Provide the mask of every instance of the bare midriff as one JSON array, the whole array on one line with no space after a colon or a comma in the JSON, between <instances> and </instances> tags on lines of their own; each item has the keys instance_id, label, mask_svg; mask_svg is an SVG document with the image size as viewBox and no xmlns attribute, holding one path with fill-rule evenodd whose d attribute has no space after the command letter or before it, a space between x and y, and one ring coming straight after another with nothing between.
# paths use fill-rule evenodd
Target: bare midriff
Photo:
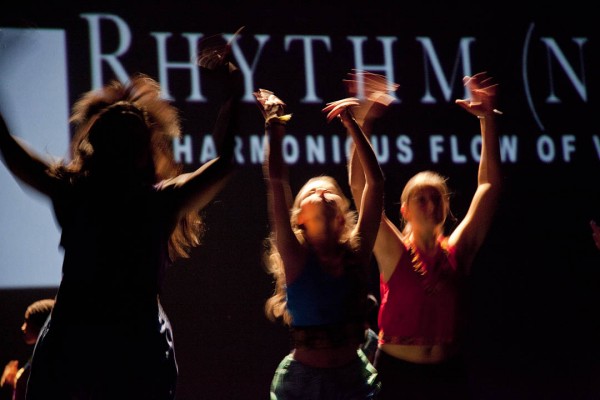
<instances>
[{"instance_id":1,"label":"bare midriff","mask_svg":"<svg viewBox=\"0 0 600 400\"><path fill-rule=\"evenodd\" d=\"M380 350L393 357L409 362L423 364L435 364L443 362L451 358L457 354L458 350L456 344L423 345L410 345L388 344L380 344L379 346Z\"/></svg>"}]
</instances>

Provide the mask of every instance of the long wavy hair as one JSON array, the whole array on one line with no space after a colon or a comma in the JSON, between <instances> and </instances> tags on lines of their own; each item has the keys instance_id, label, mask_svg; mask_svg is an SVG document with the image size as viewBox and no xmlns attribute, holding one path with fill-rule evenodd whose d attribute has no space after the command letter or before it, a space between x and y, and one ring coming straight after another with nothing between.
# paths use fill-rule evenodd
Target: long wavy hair
<instances>
[{"instance_id":1,"label":"long wavy hair","mask_svg":"<svg viewBox=\"0 0 600 400\"><path fill-rule=\"evenodd\" d=\"M160 84L150 77L141 73L133 76L127 84L114 80L100 89L85 93L73 106L70 121L74 127L74 135L70 145L71 161L67 163L59 161L52 167L51 173L74 182L93 173L104 166L98 166L100 150L121 146L123 152L135 151L133 147L120 142L127 142L133 131L138 136L133 140L143 140L151 151L152 162L148 162L149 169L143 179L147 179L152 184L177 176L182 172L182 166L174 161L172 142L181 135L179 114L177 109L161 97ZM191 248L199 244L202 224L198 211L193 211L182 217L171 235L169 243L169 255L172 261L178 257L187 257ZM102 159L106 163L111 163L110 159Z\"/></svg>"},{"instance_id":2,"label":"long wavy hair","mask_svg":"<svg viewBox=\"0 0 600 400\"><path fill-rule=\"evenodd\" d=\"M275 288L273 294L265 303L265 314L269 320L274 321L281 319L285 325L290 325L292 321L286 306L286 277L282 258L276 245L274 236L272 233L264 244L266 248L265 253L264 260L267 270L274 278ZM341 188L335 179L330 176L318 176L308 180L299 191L290 210L290 220L293 231L301 243L306 243L303 227L298 224L298 216L300 212L300 204L301 200L298 195L303 192L304 188L310 185L315 181L320 180L325 180L333 185L336 193L342 198L342 206L340 211L344 216L345 223L344 228L338 240L339 245L347 249L347 254L351 254L358 247L360 238L351 235L357 223L357 213L351 207L351 202L344 194Z\"/></svg>"}]
</instances>

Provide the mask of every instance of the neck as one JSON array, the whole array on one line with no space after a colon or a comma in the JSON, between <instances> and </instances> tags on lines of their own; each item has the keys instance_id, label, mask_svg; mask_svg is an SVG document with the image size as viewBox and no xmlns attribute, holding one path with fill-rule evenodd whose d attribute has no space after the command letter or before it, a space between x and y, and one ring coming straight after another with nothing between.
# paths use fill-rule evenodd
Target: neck
<instances>
[{"instance_id":1,"label":"neck","mask_svg":"<svg viewBox=\"0 0 600 400\"><path fill-rule=\"evenodd\" d=\"M416 245L425 249L430 249L436 246L439 235L437 233L433 232L418 234L414 232L410 236L410 241Z\"/></svg>"},{"instance_id":2,"label":"neck","mask_svg":"<svg viewBox=\"0 0 600 400\"><path fill-rule=\"evenodd\" d=\"M427 254L436 250L439 234L433 232L417 234L418 233L413 232L410 237L410 241L413 245L415 247Z\"/></svg>"},{"instance_id":3,"label":"neck","mask_svg":"<svg viewBox=\"0 0 600 400\"><path fill-rule=\"evenodd\" d=\"M322 241L316 240L318 241L309 241L310 245L315 251L319 256L323 256L325 257L334 255L339 253L339 244L336 242L326 241Z\"/></svg>"}]
</instances>

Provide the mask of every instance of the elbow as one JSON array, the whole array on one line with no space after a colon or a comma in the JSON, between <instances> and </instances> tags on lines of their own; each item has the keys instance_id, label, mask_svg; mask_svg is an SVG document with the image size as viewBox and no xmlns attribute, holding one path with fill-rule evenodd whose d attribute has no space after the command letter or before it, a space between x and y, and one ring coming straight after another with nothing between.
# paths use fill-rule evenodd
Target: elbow
<instances>
[{"instance_id":1,"label":"elbow","mask_svg":"<svg viewBox=\"0 0 600 400\"><path fill-rule=\"evenodd\" d=\"M383 199L384 197L384 187L383 180L375 182L371 182L369 181L365 186L363 192L368 194L371 198L379 198Z\"/></svg>"},{"instance_id":2,"label":"elbow","mask_svg":"<svg viewBox=\"0 0 600 400\"><path fill-rule=\"evenodd\" d=\"M358 191L362 191L363 190L365 186L365 182L364 181L360 182L355 182L357 181L350 180L349 185L352 192Z\"/></svg>"},{"instance_id":3,"label":"elbow","mask_svg":"<svg viewBox=\"0 0 600 400\"><path fill-rule=\"evenodd\" d=\"M352 193L359 193L368 192L375 196L379 197L379 196L383 197L385 185L385 180L382 174L368 177L368 179L359 181L350 181L350 186Z\"/></svg>"},{"instance_id":4,"label":"elbow","mask_svg":"<svg viewBox=\"0 0 600 400\"><path fill-rule=\"evenodd\" d=\"M498 195L503 189L503 177L501 173L495 173L491 182L492 190L498 191Z\"/></svg>"},{"instance_id":5,"label":"elbow","mask_svg":"<svg viewBox=\"0 0 600 400\"><path fill-rule=\"evenodd\" d=\"M478 178L478 186L484 186L490 190L501 190L503 183L503 174L499 171L483 170L485 171L480 171Z\"/></svg>"},{"instance_id":6,"label":"elbow","mask_svg":"<svg viewBox=\"0 0 600 400\"><path fill-rule=\"evenodd\" d=\"M485 197L490 201L495 204L498 202L502 192L502 185L496 182L492 183L488 182L489 183L480 184L478 190L485 194Z\"/></svg>"}]
</instances>

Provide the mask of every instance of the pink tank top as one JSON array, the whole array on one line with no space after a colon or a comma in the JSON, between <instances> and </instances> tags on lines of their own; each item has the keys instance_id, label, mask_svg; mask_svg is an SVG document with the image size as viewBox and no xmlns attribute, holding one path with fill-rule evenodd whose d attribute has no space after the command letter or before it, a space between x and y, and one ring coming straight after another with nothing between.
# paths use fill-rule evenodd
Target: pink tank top
<instances>
[{"instance_id":1,"label":"pink tank top","mask_svg":"<svg viewBox=\"0 0 600 400\"><path fill-rule=\"evenodd\" d=\"M460 278L455 257L455 247L447 247L447 239L438 242L440 250L433 259L425 259L410 247L406 249L388 282L380 278L381 303L379 313L379 344L428 345L449 344L456 340L459 319L462 315L460 308Z\"/></svg>"}]
</instances>

